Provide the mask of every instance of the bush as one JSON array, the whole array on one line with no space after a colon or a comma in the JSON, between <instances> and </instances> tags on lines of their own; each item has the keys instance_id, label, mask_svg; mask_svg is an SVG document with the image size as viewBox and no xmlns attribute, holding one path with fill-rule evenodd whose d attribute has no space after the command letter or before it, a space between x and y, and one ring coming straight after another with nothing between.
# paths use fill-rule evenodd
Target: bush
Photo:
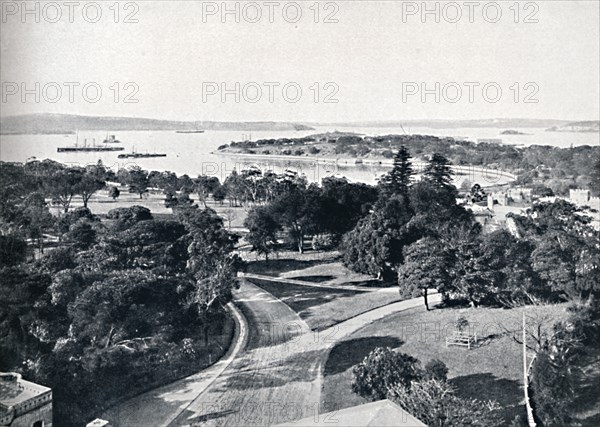
<instances>
[{"instance_id":1,"label":"bush","mask_svg":"<svg viewBox=\"0 0 600 427\"><path fill-rule=\"evenodd\" d=\"M315 155L319 153L320 151L317 147L311 146L309 150L309 153L313 155Z\"/></svg>"},{"instance_id":2,"label":"bush","mask_svg":"<svg viewBox=\"0 0 600 427\"><path fill-rule=\"evenodd\" d=\"M334 244L333 239L331 235L317 235L313 237L312 242L312 246L313 250L318 251L331 249L332 248Z\"/></svg>"},{"instance_id":3,"label":"bush","mask_svg":"<svg viewBox=\"0 0 600 427\"><path fill-rule=\"evenodd\" d=\"M386 398L390 388L395 385L410 386L411 382L421 379L422 373L418 360L404 353L397 353L388 347L385 348L379 347L372 350L366 358L359 364L353 368L353 375L352 390L361 396L375 400L380 400Z\"/></svg>"},{"instance_id":4,"label":"bush","mask_svg":"<svg viewBox=\"0 0 600 427\"><path fill-rule=\"evenodd\" d=\"M433 379L441 381L447 381L447 375L449 371L445 363L438 359L431 359L425 366L425 379Z\"/></svg>"},{"instance_id":5,"label":"bush","mask_svg":"<svg viewBox=\"0 0 600 427\"><path fill-rule=\"evenodd\" d=\"M110 186L108 192L109 197L110 197L114 200L119 197L120 193L120 190L115 186Z\"/></svg>"},{"instance_id":6,"label":"bush","mask_svg":"<svg viewBox=\"0 0 600 427\"><path fill-rule=\"evenodd\" d=\"M430 427L464 426L481 427L499 426L503 424L498 414L499 404L494 401L484 401L456 396L454 389L445 381L433 380L416 382L409 388L400 384L393 386L389 394L391 400L397 403L405 410Z\"/></svg>"},{"instance_id":7,"label":"bush","mask_svg":"<svg viewBox=\"0 0 600 427\"><path fill-rule=\"evenodd\" d=\"M457 320L455 324L455 328L460 332L461 332L465 331L468 328L469 324L468 320L463 316L460 316Z\"/></svg>"},{"instance_id":8,"label":"bush","mask_svg":"<svg viewBox=\"0 0 600 427\"><path fill-rule=\"evenodd\" d=\"M542 421L543 425L554 426L569 425L571 422L572 404L574 396L573 377L569 369L563 369L554 362L550 354L546 352L539 352L532 367L531 395L536 416Z\"/></svg>"}]
</instances>

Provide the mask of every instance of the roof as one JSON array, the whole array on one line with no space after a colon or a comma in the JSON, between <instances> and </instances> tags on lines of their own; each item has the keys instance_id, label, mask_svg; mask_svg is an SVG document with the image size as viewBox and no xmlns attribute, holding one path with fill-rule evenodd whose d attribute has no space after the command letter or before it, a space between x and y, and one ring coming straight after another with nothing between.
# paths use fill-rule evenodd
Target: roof
<instances>
[{"instance_id":1,"label":"roof","mask_svg":"<svg viewBox=\"0 0 600 427\"><path fill-rule=\"evenodd\" d=\"M28 381L22 379L21 375L16 373L0 373L0 403L6 407L13 406L26 401L32 398L50 391L52 390L47 387Z\"/></svg>"},{"instance_id":2,"label":"roof","mask_svg":"<svg viewBox=\"0 0 600 427\"><path fill-rule=\"evenodd\" d=\"M401 407L387 399L335 411L310 417L299 420L279 425L282 426L329 426L333 425L350 427L357 426L370 426L385 427L389 426L410 427L427 427L425 424L407 412Z\"/></svg>"}]
</instances>

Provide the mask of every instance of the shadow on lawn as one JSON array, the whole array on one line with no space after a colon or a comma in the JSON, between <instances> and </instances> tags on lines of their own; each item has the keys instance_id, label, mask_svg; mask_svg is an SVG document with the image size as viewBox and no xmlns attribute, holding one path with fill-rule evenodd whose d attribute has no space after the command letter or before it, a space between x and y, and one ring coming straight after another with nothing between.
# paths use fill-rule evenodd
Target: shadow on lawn
<instances>
[{"instance_id":1,"label":"shadow on lawn","mask_svg":"<svg viewBox=\"0 0 600 427\"><path fill-rule=\"evenodd\" d=\"M324 304L336 299L347 297L351 297L364 291L347 290L343 289L308 286L304 286L287 283L281 278L281 282L277 282L257 279L247 279L252 283L260 287L285 302L293 310L298 313L302 312L311 307ZM306 317L301 314L302 318Z\"/></svg>"},{"instance_id":2,"label":"shadow on lawn","mask_svg":"<svg viewBox=\"0 0 600 427\"><path fill-rule=\"evenodd\" d=\"M402 345L404 341L392 336L376 336L372 337L358 338L338 343L332 349L325 365L324 374L325 376L338 374L343 372L362 361L369 353L377 347L385 347L396 348Z\"/></svg>"},{"instance_id":3,"label":"shadow on lawn","mask_svg":"<svg viewBox=\"0 0 600 427\"><path fill-rule=\"evenodd\" d=\"M490 373L479 373L452 378L449 382L456 387L458 396L461 397L481 400L485 401L490 400L496 401L502 408L498 413L508 422L512 421L517 415L521 415L525 413L525 408L522 402L524 398L522 384L518 381L502 378L498 378Z\"/></svg>"},{"instance_id":4,"label":"shadow on lawn","mask_svg":"<svg viewBox=\"0 0 600 427\"><path fill-rule=\"evenodd\" d=\"M288 277L291 279L304 281L312 283L321 283L329 281L335 279L335 276L329 275L314 275L312 276L298 276Z\"/></svg>"},{"instance_id":5,"label":"shadow on lawn","mask_svg":"<svg viewBox=\"0 0 600 427\"><path fill-rule=\"evenodd\" d=\"M277 274L285 271L289 271L305 269L316 265L329 264L335 262L336 258L324 259L296 260L295 259L286 258L284 259L271 259L267 262L264 260L259 260L248 263L247 270L248 273L264 274Z\"/></svg>"}]
</instances>

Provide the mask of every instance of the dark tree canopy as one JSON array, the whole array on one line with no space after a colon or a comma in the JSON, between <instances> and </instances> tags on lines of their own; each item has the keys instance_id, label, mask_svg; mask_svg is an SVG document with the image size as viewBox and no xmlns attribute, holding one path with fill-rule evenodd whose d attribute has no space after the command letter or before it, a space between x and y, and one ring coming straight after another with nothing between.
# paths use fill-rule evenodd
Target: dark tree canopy
<instances>
[{"instance_id":1,"label":"dark tree canopy","mask_svg":"<svg viewBox=\"0 0 600 427\"><path fill-rule=\"evenodd\" d=\"M433 183L439 187L452 187L452 178L454 174L450 166L451 162L447 158L440 154L434 153L431 157L423 172L423 179L424 179Z\"/></svg>"},{"instance_id":2,"label":"dark tree canopy","mask_svg":"<svg viewBox=\"0 0 600 427\"><path fill-rule=\"evenodd\" d=\"M394 157L394 162L392 170L381 177L379 183L385 194L396 194L407 195L411 182L414 171L412 166L410 153L405 146L401 146L398 150Z\"/></svg>"}]
</instances>

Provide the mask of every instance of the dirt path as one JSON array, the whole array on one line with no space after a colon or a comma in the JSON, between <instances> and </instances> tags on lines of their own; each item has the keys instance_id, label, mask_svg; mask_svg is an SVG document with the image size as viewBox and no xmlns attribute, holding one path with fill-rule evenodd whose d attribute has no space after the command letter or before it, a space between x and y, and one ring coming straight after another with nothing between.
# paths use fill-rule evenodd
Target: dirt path
<instances>
[{"instance_id":1,"label":"dirt path","mask_svg":"<svg viewBox=\"0 0 600 427\"><path fill-rule=\"evenodd\" d=\"M330 350L334 344L367 324L393 313L422 305L422 298L403 301L378 308L338 324L321 332L311 332L303 321L282 302L260 288L246 282L241 288L246 298L237 300L247 307L243 310L250 325L259 325L255 329L251 326L247 351L241 355L205 393L198 397L172 425L247 426L262 426L294 421L321 413L319 406L322 382L322 369ZM430 295L432 305L440 301L439 295Z\"/></svg>"},{"instance_id":2,"label":"dirt path","mask_svg":"<svg viewBox=\"0 0 600 427\"><path fill-rule=\"evenodd\" d=\"M393 313L422 305L422 298L403 301L378 308L338 324L321 332L311 332L306 323L284 303L269 293L254 285L244 281L235 295L236 303L248 321L248 334L245 349L212 380L203 382L204 386L190 387L187 379L167 387L166 391L153 391L145 398L138 399L135 404L122 405L130 411L113 422L119 427L140 426L175 426L198 425L225 426L262 426L292 421L312 416L320 412L319 406L322 381L322 368L331 347L337 342L358 329L375 320ZM433 305L439 300L439 296L433 294L430 298ZM205 376L202 372L194 383Z\"/></svg>"}]
</instances>

